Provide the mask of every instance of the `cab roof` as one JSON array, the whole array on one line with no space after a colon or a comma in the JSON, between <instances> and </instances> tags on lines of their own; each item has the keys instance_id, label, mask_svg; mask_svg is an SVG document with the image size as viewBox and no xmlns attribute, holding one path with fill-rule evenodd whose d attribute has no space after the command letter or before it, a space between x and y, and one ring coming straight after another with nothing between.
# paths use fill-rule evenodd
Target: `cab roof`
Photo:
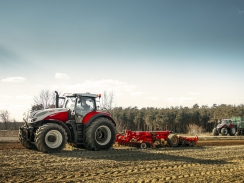
<instances>
[{"instance_id":1,"label":"cab roof","mask_svg":"<svg viewBox=\"0 0 244 183\"><path fill-rule=\"evenodd\" d=\"M68 97L85 96L88 97L95 97L93 98L101 97L101 94L92 94L88 92L84 93L64 93L63 96Z\"/></svg>"}]
</instances>

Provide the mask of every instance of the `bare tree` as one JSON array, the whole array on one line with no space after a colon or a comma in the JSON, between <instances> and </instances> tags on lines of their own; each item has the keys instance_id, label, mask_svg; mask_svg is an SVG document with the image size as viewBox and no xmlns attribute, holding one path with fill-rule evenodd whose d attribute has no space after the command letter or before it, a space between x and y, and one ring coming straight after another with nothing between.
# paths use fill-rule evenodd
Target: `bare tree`
<instances>
[{"instance_id":1,"label":"bare tree","mask_svg":"<svg viewBox=\"0 0 244 183\"><path fill-rule=\"evenodd\" d=\"M10 112L9 114L8 110L1 110L0 113L0 117L4 123L4 125L5 131L7 128L7 122L11 121L10 120Z\"/></svg>"},{"instance_id":2,"label":"bare tree","mask_svg":"<svg viewBox=\"0 0 244 183\"><path fill-rule=\"evenodd\" d=\"M113 91L109 92L109 93L106 91L104 91L101 99L101 106L99 107L104 108L108 110L111 110L114 106L113 107L114 103L114 95Z\"/></svg>"},{"instance_id":3,"label":"bare tree","mask_svg":"<svg viewBox=\"0 0 244 183\"><path fill-rule=\"evenodd\" d=\"M1 118L3 122L9 122L10 118L10 112L9 114L8 110L1 110L0 113L0 118Z\"/></svg>"},{"instance_id":4,"label":"bare tree","mask_svg":"<svg viewBox=\"0 0 244 183\"><path fill-rule=\"evenodd\" d=\"M28 121L30 113L30 111L27 111L23 113L23 118L27 120ZM33 107L33 106L32 105L32 107Z\"/></svg>"},{"instance_id":5,"label":"bare tree","mask_svg":"<svg viewBox=\"0 0 244 183\"><path fill-rule=\"evenodd\" d=\"M35 104L37 105L32 105L31 110L31 111L35 111L44 109L44 108L42 104Z\"/></svg>"},{"instance_id":6,"label":"bare tree","mask_svg":"<svg viewBox=\"0 0 244 183\"><path fill-rule=\"evenodd\" d=\"M42 89L44 90L41 90L38 96L34 96L34 105L32 107L32 111L37 110L39 110L49 108L55 108L55 99L56 101L55 92L53 91L48 90Z\"/></svg>"}]
</instances>

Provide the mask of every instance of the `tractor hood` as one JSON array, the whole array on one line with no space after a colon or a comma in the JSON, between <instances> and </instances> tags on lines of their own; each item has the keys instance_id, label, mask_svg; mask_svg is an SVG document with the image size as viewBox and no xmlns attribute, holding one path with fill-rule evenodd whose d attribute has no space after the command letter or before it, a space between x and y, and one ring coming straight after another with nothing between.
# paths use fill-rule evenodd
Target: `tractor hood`
<instances>
[{"instance_id":1,"label":"tractor hood","mask_svg":"<svg viewBox=\"0 0 244 183\"><path fill-rule=\"evenodd\" d=\"M218 123L217 128L222 128L227 125L225 124L219 124Z\"/></svg>"},{"instance_id":2,"label":"tractor hood","mask_svg":"<svg viewBox=\"0 0 244 183\"><path fill-rule=\"evenodd\" d=\"M35 111L31 113L30 114L28 121L28 123L32 123L38 121L46 119L54 119L54 120L56 119L55 116L60 116L60 114L67 113L68 115L68 110L65 108L53 108L49 109L46 109ZM51 118L52 117L54 118Z\"/></svg>"}]
</instances>

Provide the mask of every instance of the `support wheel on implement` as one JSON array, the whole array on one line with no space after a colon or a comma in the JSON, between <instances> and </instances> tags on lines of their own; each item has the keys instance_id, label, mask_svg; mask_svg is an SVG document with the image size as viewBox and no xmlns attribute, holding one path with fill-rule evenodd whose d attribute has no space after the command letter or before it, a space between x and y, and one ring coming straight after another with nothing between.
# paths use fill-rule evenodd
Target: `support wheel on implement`
<instances>
[{"instance_id":1,"label":"support wheel on implement","mask_svg":"<svg viewBox=\"0 0 244 183\"><path fill-rule=\"evenodd\" d=\"M147 144L146 143L142 143L140 146L141 149L146 149L147 148Z\"/></svg>"},{"instance_id":2,"label":"support wheel on implement","mask_svg":"<svg viewBox=\"0 0 244 183\"><path fill-rule=\"evenodd\" d=\"M179 143L179 140L177 135L175 134L170 134L168 137L167 142L170 147L177 147Z\"/></svg>"}]
</instances>

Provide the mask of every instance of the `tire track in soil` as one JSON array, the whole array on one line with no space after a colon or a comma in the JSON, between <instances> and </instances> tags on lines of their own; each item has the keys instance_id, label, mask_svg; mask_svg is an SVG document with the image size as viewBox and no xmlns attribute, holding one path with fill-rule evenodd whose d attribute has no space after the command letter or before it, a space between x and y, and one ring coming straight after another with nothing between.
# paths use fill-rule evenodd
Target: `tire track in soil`
<instances>
[{"instance_id":1,"label":"tire track in soil","mask_svg":"<svg viewBox=\"0 0 244 183\"><path fill-rule=\"evenodd\" d=\"M0 164L1 169L0 174L0 182L75 182L79 181L92 182L194 182L196 179L200 181L210 182L223 180L224 181L230 180L239 181L240 174L244 169L243 165L244 157L242 152L243 146L236 146L232 147L221 147L189 148L171 148L155 149L139 150L134 148L120 149L114 149L107 151L94 152L83 150L65 150L64 152L55 154L44 154L40 152L23 149L24 150L0 150L1 159ZM229 175L222 177L223 174L228 174L228 172L235 173L235 176Z\"/></svg>"}]
</instances>

